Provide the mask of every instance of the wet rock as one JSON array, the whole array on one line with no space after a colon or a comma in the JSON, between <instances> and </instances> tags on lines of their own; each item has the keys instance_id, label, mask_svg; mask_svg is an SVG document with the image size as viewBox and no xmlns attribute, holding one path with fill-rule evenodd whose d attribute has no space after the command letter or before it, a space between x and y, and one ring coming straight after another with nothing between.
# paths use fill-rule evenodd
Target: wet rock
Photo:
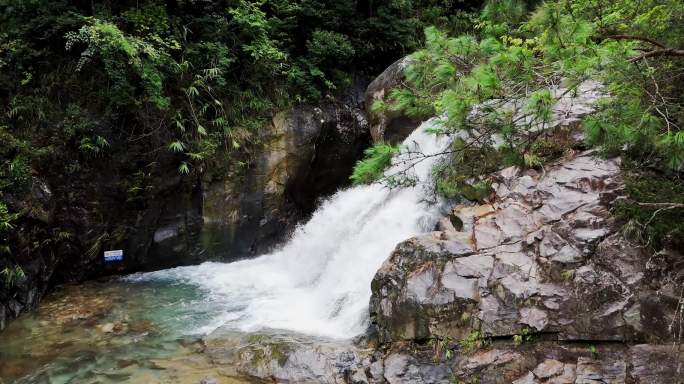
<instances>
[{"instance_id":1,"label":"wet rock","mask_svg":"<svg viewBox=\"0 0 684 384\"><path fill-rule=\"evenodd\" d=\"M204 225L201 232L201 242L209 256L238 258L265 251L286 236L298 221L312 212L315 208L319 199L330 195L348 184L353 167L370 143L369 129L363 109L362 87L358 84L335 100L317 106L300 105L276 114L264 128L260 141L262 145L245 175L235 175L203 182L202 203Z\"/></svg>"}]
</instances>

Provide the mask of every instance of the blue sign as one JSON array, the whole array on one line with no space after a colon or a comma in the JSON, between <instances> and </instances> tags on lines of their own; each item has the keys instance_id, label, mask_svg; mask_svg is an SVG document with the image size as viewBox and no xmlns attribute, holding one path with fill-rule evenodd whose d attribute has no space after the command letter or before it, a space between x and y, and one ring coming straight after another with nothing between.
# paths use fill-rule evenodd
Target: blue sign
<instances>
[{"instance_id":1,"label":"blue sign","mask_svg":"<svg viewBox=\"0 0 684 384\"><path fill-rule=\"evenodd\" d=\"M123 261L123 250L113 250L111 251L105 251L104 254L104 261L106 262Z\"/></svg>"}]
</instances>

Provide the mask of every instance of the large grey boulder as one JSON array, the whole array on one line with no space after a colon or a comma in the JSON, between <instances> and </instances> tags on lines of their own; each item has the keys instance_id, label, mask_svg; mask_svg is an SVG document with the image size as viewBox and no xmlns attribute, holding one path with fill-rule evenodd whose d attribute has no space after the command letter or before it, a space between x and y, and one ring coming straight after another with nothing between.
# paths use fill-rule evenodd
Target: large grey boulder
<instances>
[{"instance_id":1,"label":"large grey boulder","mask_svg":"<svg viewBox=\"0 0 684 384\"><path fill-rule=\"evenodd\" d=\"M368 115L371 136L375 142L384 141L394 143L400 142L419 125L421 121L407 116L400 112L393 111L391 107L391 102L389 97L392 90L398 88L405 79L405 68L412 63L411 57L407 56L398 60L392 64L370 83L366 91L365 98L366 108ZM387 107L380 111L374 111L372 107L376 101L384 102Z\"/></svg>"},{"instance_id":2,"label":"large grey boulder","mask_svg":"<svg viewBox=\"0 0 684 384\"><path fill-rule=\"evenodd\" d=\"M622 193L623 185L617 160L599 158L589 151L560 161L547 169L545 174L511 168L499 172L494 178L495 197L488 204L456 206L453 212L464 224L460 231L450 228L411 239L399 245L375 276L372 286L371 316L382 341L426 340L432 337L461 339L475 330L490 336L513 336L524 332L550 334L561 340L595 340L599 341L666 340L672 337L660 327L649 327L646 323L664 322L675 310L648 298L655 294L644 280L648 257L642 248L625 240L610 218L611 202Z\"/></svg>"}]
</instances>

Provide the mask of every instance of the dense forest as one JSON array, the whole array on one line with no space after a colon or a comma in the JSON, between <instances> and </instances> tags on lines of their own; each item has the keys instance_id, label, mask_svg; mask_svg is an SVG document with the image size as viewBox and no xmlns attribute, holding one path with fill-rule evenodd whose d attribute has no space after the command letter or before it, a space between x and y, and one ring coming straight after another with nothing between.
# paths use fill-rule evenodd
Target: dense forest
<instances>
[{"instance_id":1,"label":"dense forest","mask_svg":"<svg viewBox=\"0 0 684 384\"><path fill-rule=\"evenodd\" d=\"M122 239L130 229L107 222L112 210L105 207L83 207L97 193L94 184L105 185L128 210L144 209L153 197L155 180L178 174L191 189L195 179L228 172L240 174L259 149L259 130L273 113L299 103L312 103L332 97L357 79L377 74L394 60L420 47L423 27L436 24L450 30L466 29L478 2L446 1L245 1L91 1L3 0L0 4L0 97L4 109L1 114L0 229L2 278L9 286L23 275L21 265L29 264L36 254L97 251L103 237ZM37 188L32 176L47 178L56 191L60 214L56 222L46 223L44 208L30 202L31 190ZM79 210L94 212L102 218L97 225L89 224L93 233L77 233Z\"/></svg>"}]
</instances>

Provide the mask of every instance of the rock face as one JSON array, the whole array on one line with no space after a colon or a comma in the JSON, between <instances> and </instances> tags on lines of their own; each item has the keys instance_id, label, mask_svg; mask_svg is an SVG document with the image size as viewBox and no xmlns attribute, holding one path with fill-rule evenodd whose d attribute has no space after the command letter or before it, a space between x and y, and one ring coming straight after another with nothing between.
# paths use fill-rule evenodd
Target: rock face
<instances>
[{"instance_id":1,"label":"rock face","mask_svg":"<svg viewBox=\"0 0 684 384\"><path fill-rule=\"evenodd\" d=\"M586 152L550 168L544 176L532 171L524 173L513 167L496 174L495 197L490 204L455 207L454 214L465 224L459 232L445 224L445 230L401 243L374 278L371 314L383 341L424 340L434 336L460 338L477 329L490 336L512 336L526 329L538 333L549 333L562 340L643 340L646 336L665 339L669 336L656 329L650 330L652 323L665 320L662 313L654 313L643 283L647 258L641 249L623 239L609 221L610 204L619 194L623 186L616 160L600 160Z\"/></svg>"},{"instance_id":2,"label":"rock face","mask_svg":"<svg viewBox=\"0 0 684 384\"><path fill-rule=\"evenodd\" d=\"M679 338L676 315L678 297L667 280L657 279L665 262L652 260L645 250L625 239L610 218L611 203L622 195L624 187L617 160L599 158L589 151L560 160L543 173L509 168L494 175L494 195L487 204L455 206L452 214L464 225L457 230L448 218L441 221L437 231L400 243L378 272L372 283L371 316L381 344L392 346L441 340L444 348L456 355L448 364L452 377L467 383L681 383L684 356L663 343ZM451 382L447 380L426 381L403 379L395 382ZM492 346L471 352L472 348L492 343Z\"/></svg>"},{"instance_id":3,"label":"rock face","mask_svg":"<svg viewBox=\"0 0 684 384\"><path fill-rule=\"evenodd\" d=\"M209 182L203 189L203 215L204 223L201 234L203 248L212 256L221 257L228 255L245 256L266 250L285 235L302 218L313 212L318 199L328 196L347 184L354 165L370 142L368 126L363 109L363 102L360 87L356 87L336 101L325 103L319 106L302 105L275 115L266 129L262 139L263 147L247 173L241 180L227 179Z\"/></svg>"},{"instance_id":4,"label":"rock face","mask_svg":"<svg viewBox=\"0 0 684 384\"><path fill-rule=\"evenodd\" d=\"M372 137L375 142L384 141L392 143L399 143L419 125L421 121L406 116L399 112L393 111L387 108L381 111L373 111L373 102L380 101L390 105L389 95L392 90L398 87L405 78L404 70L412 62L408 56L398 60L391 65L369 84L365 95L370 127L370 132Z\"/></svg>"},{"instance_id":5,"label":"rock face","mask_svg":"<svg viewBox=\"0 0 684 384\"><path fill-rule=\"evenodd\" d=\"M548 334L559 340L635 341L644 340L667 340L672 336L661 325L674 315L658 297L663 293L654 291L645 280L648 257L641 248L625 240L612 224L609 215L610 204L620 193L623 186L616 160L601 160L586 152L548 169L545 175L509 168L496 175L495 197L490 204L455 207L454 214L465 224L459 232L447 223L442 225L445 230L409 240L399 245L377 274L372 284L371 314L383 341L424 340L433 337L461 338L475 330L491 336L512 336L525 331Z\"/></svg>"},{"instance_id":6,"label":"rock face","mask_svg":"<svg viewBox=\"0 0 684 384\"><path fill-rule=\"evenodd\" d=\"M53 253L39 247L34 246L35 252L29 255L16 255L23 263L20 274L4 255L0 257L0 307L0 330L4 329L8 321L27 309L34 307L49 287L58 259ZM28 184L26 196L22 199L9 195L2 196L5 203L14 210L26 212L25 219L25 226L18 229L30 228L30 235L12 240L17 241L17 245L30 248L33 237L42 234L54 223L56 206L53 192L46 180L36 177L32 177Z\"/></svg>"},{"instance_id":7,"label":"rock face","mask_svg":"<svg viewBox=\"0 0 684 384\"><path fill-rule=\"evenodd\" d=\"M671 345L654 345L640 344L632 346L617 344L609 344L595 347L579 344L560 345L553 343L537 342L533 344L517 346L495 346L469 355L454 358L451 363L453 377L467 383L496 384L502 383L529 384L553 383L557 384L602 383L660 383L677 384L683 382L679 370L684 361L684 357L674 352Z\"/></svg>"}]
</instances>

